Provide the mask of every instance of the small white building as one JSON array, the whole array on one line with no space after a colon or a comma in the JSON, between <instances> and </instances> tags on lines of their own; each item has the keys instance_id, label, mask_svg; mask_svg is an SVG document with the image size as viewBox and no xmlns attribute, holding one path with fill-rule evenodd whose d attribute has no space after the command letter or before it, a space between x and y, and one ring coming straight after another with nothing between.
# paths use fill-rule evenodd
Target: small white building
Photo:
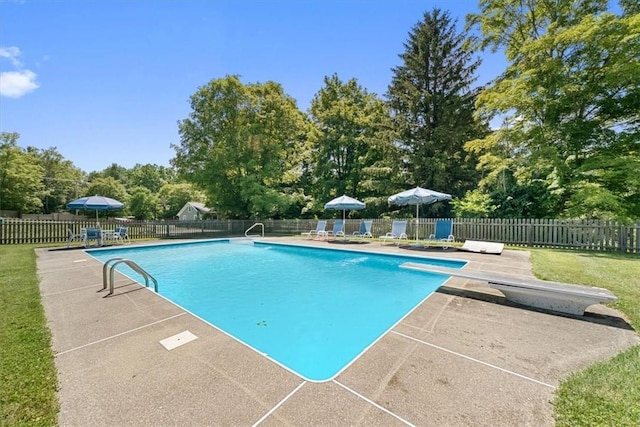
<instances>
[{"instance_id":1,"label":"small white building","mask_svg":"<svg viewBox=\"0 0 640 427\"><path fill-rule=\"evenodd\" d=\"M177 214L178 219L182 221L188 221L199 220L203 219L211 213L211 209L206 207L203 203L195 202L187 202L181 209Z\"/></svg>"}]
</instances>

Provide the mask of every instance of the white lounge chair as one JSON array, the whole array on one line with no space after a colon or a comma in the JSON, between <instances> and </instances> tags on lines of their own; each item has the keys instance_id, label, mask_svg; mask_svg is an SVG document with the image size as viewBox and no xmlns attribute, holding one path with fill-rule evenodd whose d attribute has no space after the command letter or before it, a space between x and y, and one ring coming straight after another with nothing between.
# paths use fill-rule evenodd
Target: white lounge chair
<instances>
[{"instance_id":1,"label":"white lounge chair","mask_svg":"<svg viewBox=\"0 0 640 427\"><path fill-rule=\"evenodd\" d=\"M318 232L318 236L327 237L335 237L340 236L345 237L344 228L344 221L342 220L336 220L333 225L333 229L328 231L326 231Z\"/></svg>"},{"instance_id":2,"label":"white lounge chair","mask_svg":"<svg viewBox=\"0 0 640 427\"><path fill-rule=\"evenodd\" d=\"M325 232L327 221L325 220L319 220L318 222L315 230L311 230L308 232L302 232L301 235L310 238L316 237L320 235L320 236Z\"/></svg>"},{"instance_id":3,"label":"white lounge chair","mask_svg":"<svg viewBox=\"0 0 640 427\"><path fill-rule=\"evenodd\" d=\"M440 220L436 220L434 228L434 233L429 236L425 241L427 247L433 244L437 244L442 246L443 250L445 250L449 248L451 242L454 242L455 240L453 233L453 221L449 219L445 220L438 219Z\"/></svg>"},{"instance_id":4,"label":"white lounge chair","mask_svg":"<svg viewBox=\"0 0 640 427\"><path fill-rule=\"evenodd\" d=\"M458 248L458 250L462 251L479 253L488 254L493 254L500 255L504 248L504 243L490 242L466 240L462 247Z\"/></svg>"},{"instance_id":5,"label":"white lounge chair","mask_svg":"<svg viewBox=\"0 0 640 427\"><path fill-rule=\"evenodd\" d=\"M406 233L407 221L405 220L393 220L392 227L391 231L380 237L382 240L381 244L387 243L388 240L394 241L398 241L398 245L400 240L407 240L408 238Z\"/></svg>"},{"instance_id":6,"label":"white lounge chair","mask_svg":"<svg viewBox=\"0 0 640 427\"><path fill-rule=\"evenodd\" d=\"M363 240L366 238L373 238L373 236L371 232L373 220L362 220L360 224L360 227L358 231L354 231L352 235L353 237L357 237L361 239L359 240Z\"/></svg>"}]
</instances>

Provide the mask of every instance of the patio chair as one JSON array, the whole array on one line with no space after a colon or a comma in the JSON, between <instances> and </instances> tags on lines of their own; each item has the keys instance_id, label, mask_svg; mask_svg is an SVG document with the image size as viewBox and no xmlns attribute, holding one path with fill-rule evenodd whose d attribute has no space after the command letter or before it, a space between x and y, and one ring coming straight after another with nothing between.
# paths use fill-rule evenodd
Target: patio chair
<instances>
[{"instance_id":1,"label":"patio chair","mask_svg":"<svg viewBox=\"0 0 640 427\"><path fill-rule=\"evenodd\" d=\"M424 240L427 247L431 245L436 243L442 246L443 250L449 249L449 243L454 242L455 239L453 234L453 221L450 219L443 220L439 219L435 223L434 233Z\"/></svg>"},{"instance_id":2,"label":"patio chair","mask_svg":"<svg viewBox=\"0 0 640 427\"><path fill-rule=\"evenodd\" d=\"M83 240L83 234L78 234L74 233L72 229L70 228L69 227L68 232L67 248L69 248L71 243L74 241L82 242Z\"/></svg>"},{"instance_id":3,"label":"patio chair","mask_svg":"<svg viewBox=\"0 0 640 427\"><path fill-rule=\"evenodd\" d=\"M366 238L373 238L373 236L371 232L373 220L363 220L360 222L360 226L359 230L353 232L353 237L358 237L362 240Z\"/></svg>"},{"instance_id":4,"label":"patio chair","mask_svg":"<svg viewBox=\"0 0 640 427\"><path fill-rule=\"evenodd\" d=\"M104 243L102 231L100 228L86 228L83 236L84 246L89 248L91 245L90 241L95 240L95 246L102 246Z\"/></svg>"},{"instance_id":5,"label":"patio chair","mask_svg":"<svg viewBox=\"0 0 640 427\"><path fill-rule=\"evenodd\" d=\"M319 235L321 235L325 232L327 221L325 220L319 220L318 222L315 230L311 230L308 232L302 232L301 235L309 238L316 237Z\"/></svg>"},{"instance_id":6,"label":"patio chair","mask_svg":"<svg viewBox=\"0 0 640 427\"><path fill-rule=\"evenodd\" d=\"M113 234L114 242L120 242L124 243L125 241L130 244L130 239L128 235L128 227L126 226L119 226L121 227L116 227Z\"/></svg>"},{"instance_id":7,"label":"patio chair","mask_svg":"<svg viewBox=\"0 0 640 427\"><path fill-rule=\"evenodd\" d=\"M331 237L335 237L340 236L345 237L344 228L344 221L342 220L335 220L333 224L333 226L332 230L325 231L321 232L318 233L318 236L327 237L325 238Z\"/></svg>"},{"instance_id":8,"label":"patio chair","mask_svg":"<svg viewBox=\"0 0 640 427\"><path fill-rule=\"evenodd\" d=\"M380 236L382 244L387 243L388 240L394 240L398 241L398 245L400 240L408 240L408 235L406 234L407 220L394 220L392 224L392 228L390 232L386 233L384 236Z\"/></svg>"}]
</instances>

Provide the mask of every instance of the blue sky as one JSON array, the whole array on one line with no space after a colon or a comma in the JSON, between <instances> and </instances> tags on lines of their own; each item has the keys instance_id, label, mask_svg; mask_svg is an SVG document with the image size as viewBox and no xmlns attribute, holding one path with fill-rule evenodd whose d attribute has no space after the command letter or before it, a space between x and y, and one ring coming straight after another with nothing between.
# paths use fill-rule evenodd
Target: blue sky
<instances>
[{"instance_id":1,"label":"blue sky","mask_svg":"<svg viewBox=\"0 0 640 427\"><path fill-rule=\"evenodd\" d=\"M462 28L465 14L477 11L477 0L441 1L394 0L221 1L189 0L90 1L0 0L0 131L20 133L19 146L54 147L67 159L86 172L101 170L114 163L129 168L137 164L153 163L167 166L175 153L170 144L179 144L177 122L189 116L189 97L210 80L238 73L243 83L275 81L282 85L286 93L296 99L299 109L306 111L314 95L323 85L323 78L336 73L344 81L354 77L365 90L384 96L410 31L435 6L449 11ZM485 60L480 70L478 84L486 83L504 70L505 62L501 55L485 55Z\"/></svg>"}]
</instances>

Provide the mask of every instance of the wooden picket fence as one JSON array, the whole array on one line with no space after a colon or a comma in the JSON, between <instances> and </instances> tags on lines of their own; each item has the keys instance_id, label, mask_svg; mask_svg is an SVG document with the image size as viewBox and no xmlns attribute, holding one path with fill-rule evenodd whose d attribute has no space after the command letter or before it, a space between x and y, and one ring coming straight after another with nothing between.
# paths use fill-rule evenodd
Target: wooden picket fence
<instances>
[{"instance_id":1,"label":"wooden picket fence","mask_svg":"<svg viewBox=\"0 0 640 427\"><path fill-rule=\"evenodd\" d=\"M563 248L631 253L640 253L640 220L633 224L624 224L613 221L538 219L475 219L453 218L453 231L456 241L474 240L500 242L513 246ZM118 226L127 224L129 237L133 240L140 239L205 238L242 236L256 221L264 224L265 235L281 236L298 234L315 229L317 220L256 220L156 221L134 221L123 223L112 220L101 220L99 226L105 229L113 229ZM66 242L69 230L77 234L82 227L93 227L97 225L95 220L29 220L13 218L0 218L0 245L18 244L59 243ZM416 228L416 219L408 219L407 234L413 239L418 231L418 239L423 239L433 232L436 218L421 218ZM374 219L372 232L374 236L380 236L391 230L391 219ZM360 219L348 219L345 226L346 233L350 234L359 228ZM255 228L252 233L258 232L261 228Z\"/></svg>"}]
</instances>

